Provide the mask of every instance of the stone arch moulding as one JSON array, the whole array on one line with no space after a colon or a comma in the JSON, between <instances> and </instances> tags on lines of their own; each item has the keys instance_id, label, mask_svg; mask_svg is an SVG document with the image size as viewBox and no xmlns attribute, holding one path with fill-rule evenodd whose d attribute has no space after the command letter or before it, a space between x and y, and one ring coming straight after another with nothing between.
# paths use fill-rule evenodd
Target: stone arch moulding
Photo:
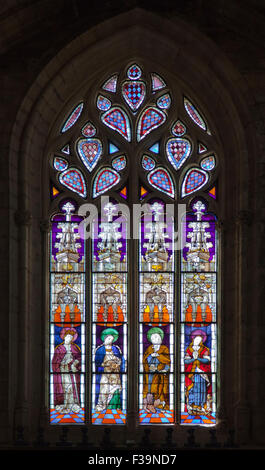
<instances>
[{"instance_id":1,"label":"stone arch moulding","mask_svg":"<svg viewBox=\"0 0 265 470\"><path fill-rule=\"evenodd\" d=\"M246 333L242 324L246 278L244 261L238 263L240 248L245 225L245 218L240 218L239 224L234 223L239 214L250 213L252 202L246 189L250 187L248 159L250 145L255 146L245 135L247 119L247 94L240 76L212 42L181 20L171 21L137 9L128 13L122 14L96 26L80 36L60 51L35 80L23 102L18 113L12 136L10 156L16 182L18 222L20 233L18 251L19 290L15 285L14 290L19 292L18 303L22 308L16 326L11 344L17 341L19 354L12 360L17 379L11 382L15 393L11 393L14 421L16 425L22 425L32 436L33 428L46 422L44 383L46 356L43 347L46 333L45 318L38 316L38 312L45 311L47 294L44 290L47 261L42 251L47 229L48 211L45 199L47 195L47 142L59 126L58 116L69 109L96 78L108 76L108 71L120 66L126 66L127 61L136 60L147 62L168 77L169 83L178 79L186 93L197 102L201 109L206 110L213 124L221 151L220 188L220 218L223 222L226 242L222 249L222 324L221 345L226 344L225 335L229 336L230 342L221 352L221 379L223 383L223 390L220 402L224 418L233 427L236 421L248 420L247 386L244 370L237 367L236 352L240 351ZM40 366L38 370L41 376L34 380L36 360ZM231 285L238 288L237 294L231 294ZM224 318L229 304L229 322ZM232 402L231 384L236 402ZM230 267L224 262L230 258ZM224 387L229 383L230 392ZM237 414L233 411L236 406Z\"/></svg>"}]
</instances>

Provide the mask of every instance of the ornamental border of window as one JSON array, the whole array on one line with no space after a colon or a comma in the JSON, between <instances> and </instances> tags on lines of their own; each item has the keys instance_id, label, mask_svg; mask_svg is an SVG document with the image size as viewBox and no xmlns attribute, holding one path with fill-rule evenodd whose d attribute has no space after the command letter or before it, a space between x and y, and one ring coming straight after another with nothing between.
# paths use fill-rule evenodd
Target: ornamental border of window
<instances>
[{"instance_id":1,"label":"ornamental border of window","mask_svg":"<svg viewBox=\"0 0 265 470\"><path fill-rule=\"evenodd\" d=\"M218 253L217 209L219 161L217 140L200 108L178 84L169 86L163 75L148 69L138 61L127 65L122 71L111 73L78 101L61 124L50 155L50 195L52 228L50 232L49 369L50 424L64 424L125 425L128 411L128 331L137 321L137 335L133 338L138 354L137 412L139 424L157 425L172 424L213 426L217 423L218 389L217 327ZM129 311L130 269L131 259L125 234L130 225L114 211L117 204L150 206L152 212L141 214L138 228L138 292L137 319ZM99 213L99 219L88 227L95 233L92 241L86 241L84 220L86 212L80 212L79 207L88 202L98 208L101 195L108 199L108 204ZM185 220L176 226L174 218L167 217L166 206L177 202L188 206ZM175 252L175 236L177 228L185 243L179 251Z\"/></svg>"}]
</instances>

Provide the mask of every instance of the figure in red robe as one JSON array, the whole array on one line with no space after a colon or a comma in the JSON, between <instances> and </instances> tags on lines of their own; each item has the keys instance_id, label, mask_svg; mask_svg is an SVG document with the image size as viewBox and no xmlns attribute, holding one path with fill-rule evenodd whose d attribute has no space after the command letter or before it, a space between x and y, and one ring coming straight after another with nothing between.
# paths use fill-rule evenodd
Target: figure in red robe
<instances>
[{"instance_id":1,"label":"figure in red robe","mask_svg":"<svg viewBox=\"0 0 265 470\"><path fill-rule=\"evenodd\" d=\"M78 336L77 331L73 328L63 328L60 335L63 340L63 342L55 348L52 364L54 384L54 403L56 411L63 413L77 413L81 410L80 401L80 381L81 359L81 352L79 347L74 342Z\"/></svg>"},{"instance_id":2,"label":"figure in red robe","mask_svg":"<svg viewBox=\"0 0 265 470\"><path fill-rule=\"evenodd\" d=\"M184 360L185 366L186 405L187 407L187 412L191 415L208 415L211 413L212 391L210 378L211 374L211 362L209 349L204 344L207 338L206 333L202 330L193 330L191 337L191 342L186 351Z\"/></svg>"}]
</instances>

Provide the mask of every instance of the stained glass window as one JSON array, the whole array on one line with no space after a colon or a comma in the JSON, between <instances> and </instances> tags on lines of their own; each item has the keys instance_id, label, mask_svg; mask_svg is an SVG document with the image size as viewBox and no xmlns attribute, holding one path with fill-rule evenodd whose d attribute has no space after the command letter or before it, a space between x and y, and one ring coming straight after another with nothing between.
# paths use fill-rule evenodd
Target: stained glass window
<instances>
[{"instance_id":1,"label":"stained glass window","mask_svg":"<svg viewBox=\"0 0 265 470\"><path fill-rule=\"evenodd\" d=\"M140 225L139 248L139 270L140 274L139 285L140 304L139 309L139 347L140 351L139 364L139 424L169 424L174 422L174 403L175 399L174 380L174 337L175 333L174 288L174 260L173 237L174 226L172 219L165 221L164 202L155 200L150 206L149 211L143 215Z\"/></svg>"},{"instance_id":2,"label":"stained glass window","mask_svg":"<svg viewBox=\"0 0 265 470\"><path fill-rule=\"evenodd\" d=\"M212 214L207 212L207 206L203 200L198 199L192 206L192 212L187 215L185 224L186 242L182 251L181 264L181 390L181 423L192 425L196 424L211 425L216 424L217 348L217 293L218 243L216 227L216 217Z\"/></svg>"},{"instance_id":3,"label":"stained glass window","mask_svg":"<svg viewBox=\"0 0 265 470\"><path fill-rule=\"evenodd\" d=\"M217 223L219 154L209 128L207 113L179 88L177 83L169 87L167 78L142 63L131 62L123 69L110 71L109 76L99 77L85 95L89 97L66 111L52 144L54 148L49 156L49 200L51 204L51 217L49 273L49 391L51 424L87 424L95 426L118 425L127 426L130 416L137 416L136 423L151 426L175 424L197 426L214 426L217 422L218 369L219 365L217 328L219 317L217 306L219 260ZM178 218L177 211L180 204L185 207L185 217ZM140 216L134 220L134 209L140 205ZM129 383L134 371L135 383ZM130 409L130 402L135 402L135 409ZM137 357L129 353L137 350Z\"/></svg>"},{"instance_id":4,"label":"stained glass window","mask_svg":"<svg viewBox=\"0 0 265 470\"><path fill-rule=\"evenodd\" d=\"M85 359L86 355L85 334L85 323L86 319L85 302L85 245L78 229L82 219L75 214L76 206L73 201L69 200L61 204L61 213L56 214L52 220L52 227L50 237L50 360L50 420L52 424L73 424L84 423L85 417Z\"/></svg>"},{"instance_id":5,"label":"stained glass window","mask_svg":"<svg viewBox=\"0 0 265 470\"><path fill-rule=\"evenodd\" d=\"M93 290L93 309L92 340L93 354L92 365L93 369L92 380L92 424L125 424L126 420L127 398L127 327L127 275L128 267L127 263L126 220L120 218L114 204L110 202L103 209L102 219L94 224L93 251L93 276L92 280Z\"/></svg>"}]
</instances>

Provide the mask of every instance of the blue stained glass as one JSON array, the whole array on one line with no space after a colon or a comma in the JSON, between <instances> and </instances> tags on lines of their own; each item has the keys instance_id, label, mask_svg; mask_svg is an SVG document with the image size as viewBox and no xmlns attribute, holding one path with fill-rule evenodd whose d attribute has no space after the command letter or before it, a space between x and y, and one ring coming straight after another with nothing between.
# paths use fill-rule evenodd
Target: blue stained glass
<instances>
[{"instance_id":1,"label":"blue stained glass","mask_svg":"<svg viewBox=\"0 0 265 470\"><path fill-rule=\"evenodd\" d=\"M126 157L124 156L120 156L113 159L112 163L112 167L116 170L118 171L122 171L126 166Z\"/></svg>"},{"instance_id":2,"label":"blue stained glass","mask_svg":"<svg viewBox=\"0 0 265 470\"><path fill-rule=\"evenodd\" d=\"M153 170L151 169L155 168L155 163L154 159L146 155L144 155L142 159L142 167L146 170Z\"/></svg>"},{"instance_id":3,"label":"blue stained glass","mask_svg":"<svg viewBox=\"0 0 265 470\"><path fill-rule=\"evenodd\" d=\"M132 80L136 80L141 77L142 73L142 72L139 66L135 64L131 66L130 66L127 73L128 78Z\"/></svg>"},{"instance_id":4,"label":"blue stained glass","mask_svg":"<svg viewBox=\"0 0 265 470\"><path fill-rule=\"evenodd\" d=\"M160 146L158 141L157 143L156 143L149 148L149 150L153 152L154 153L158 154L160 149Z\"/></svg>"},{"instance_id":5,"label":"blue stained glass","mask_svg":"<svg viewBox=\"0 0 265 470\"><path fill-rule=\"evenodd\" d=\"M109 153L111 154L119 151L119 148L111 142L109 142Z\"/></svg>"},{"instance_id":6,"label":"blue stained glass","mask_svg":"<svg viewBox=\"0 0 265 470\"><path fill-rule=\"evenodd\" d=\"M171 103L171 99L169 94L168 93L160 97L157 101L157 106L161 109L168 109L170 107Z\"/></svg>"},{"instance_id":7,"label":"blue stained glass","mask_svg":"<svg viewBox=\"0 0 265 470\"><path fill-rule=\"evenodd\" d=\"M211 156L205 157L202 161L201 159L200 165L202 169L207 170L209 171L214 169L215 165L215 158L212 154Z\"/></svg>"},{"instance_id":8,"label":"blue stained glass","mask_svg":"<svg viewBox=\"0 0 265 470\"><path fill-rule=\"evenodd\" d=\"M111 101L107 98L101 95L99 95L97 99L97 106L100 110L105 111L109 110L111 106Z\"/></svg>"}]
</instances>

